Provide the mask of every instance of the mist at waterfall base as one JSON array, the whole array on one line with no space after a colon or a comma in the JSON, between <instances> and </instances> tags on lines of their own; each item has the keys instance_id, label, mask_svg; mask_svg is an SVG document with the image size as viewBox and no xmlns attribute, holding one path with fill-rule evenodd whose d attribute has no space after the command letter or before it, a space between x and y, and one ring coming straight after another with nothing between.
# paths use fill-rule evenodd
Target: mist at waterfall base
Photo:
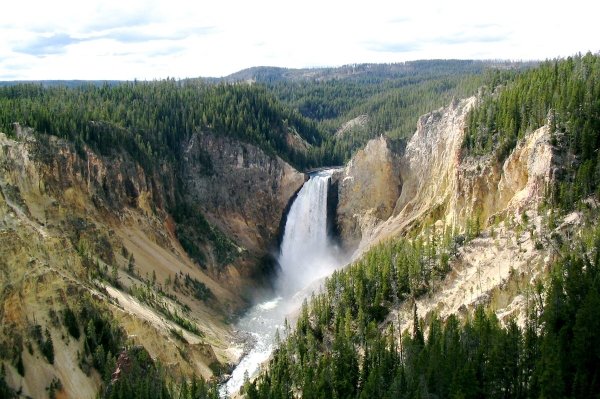
<instances>
[{"instance_id":1,"label":"mist at waterfall base","mask_svg":"<svg viewBox=\"0 0 600 399\"><path fill-rule=\"evenodd\" d=\"M221 388L221 396L237 392L244 382L245 376L252 377L259 371L261 364L267 360L274 348L276 331L283 332L284 321L287 317L289 321L302 302L318 285L314 286L316 282L331 274L335 270L345 264L347 257L334 245L327 231L328 190L333 170L324 170L310 175L310 179L301 188L288 213L278 259L280 272L275 283L275 293L274 297L253 307L238 323L237 329L251 335L255 344L234 370L230 379Z\"/></svg>"},{"instance_id":2,"label":"mist at waterfall base","mask_svg":"<svg viewBox=\"0 0 600 399\"><path fill-rule=\"evenodd\" d=\"M276 285L277 292L283 295L296 292L306 287L312 282L331 274L340 263L340 255L332 243L327 231L328 189L332 171L325 171L314 174L300 191L289 212L286 223L278 261L281 269Z\"/></svg>"}]
</instances>

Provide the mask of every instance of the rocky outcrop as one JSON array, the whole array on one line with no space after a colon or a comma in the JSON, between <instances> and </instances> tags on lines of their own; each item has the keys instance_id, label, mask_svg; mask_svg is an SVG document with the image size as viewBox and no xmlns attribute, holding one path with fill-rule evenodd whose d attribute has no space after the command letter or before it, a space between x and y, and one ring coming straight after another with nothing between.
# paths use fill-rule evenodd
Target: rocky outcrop
<instances>
[{"instance_id":1,"label":"rocky outcrop","mask_svg":"<svg viewBox=\"0 0 600 399\"><path fill-rule=\"evenodd\" d=\"M256 146L228 138L207 133L199 133L192 136L183 151L182 174L187 200L199 204L208 220L222 231L239 246L255 255L261 255L269 252L277 242L279 224L288 203L305 181L305 176L278 157L267 154Z\"/></svg>"},{"instance_id":2,"label":"rocky outcrop","mask_svg":"<svg viewBox=\"0 0 600 399\"><path fill-rule=\"evenodd\" d=\"M498 203L499 208L522 210L529 205L539 203L544 195L549 183L553 180L556 173L558 160L551 142L550 129L548 124L535 131L519 142L516 148L504 163L498 189L499 194Z\"/></svg>"},{"instance_id":3,"label":"rocky outcrop","mask_svg":"<svg viewBox=\"0 0 600 399\"><path fill-rule=\"evenodd\" d=\"M389 140L382 136L377 139L370 141L364 149L360 150L356 154L342 171L335 174L333 179L337 182L338 190L337 225L343 243L346 248L356 247L361 238L361 234L385 220L392 214L396 201L402 190L402 183L399 166L399 156L393 151Z\"/></svg>"},{"instance_id":4,"label":"rocky outcrop","mask_svg":"<svg viewBox=\"0 0 600 399\"><path fill-rule=\"evenodd\" d=\"M339 178L339 205L337 211L341 241L354 250L354 259L379 241L395 237L421 235L424 239L446 231L456 235L456 252L449 257L449 271L443 278L431 276L430 292L399 304L382 324L398 323L399 332L411 327L415 305L419 316L426 319L433 314L444 318L451 314L465 316L482 303L502 321L515 320L522 325L526 319L532 287L541 280L553 261L554 237L569 236L561 231L561 226L551 231L546 221L548 215L539 213L539 204L543 201L560 165L556 150L552 144L549 126L544 126L523 137L505 160L499 160L491 156L466 156L463 147L466 115L477 103L477 98L468 98L422 116L418 122L416 131L402 151L393 151L383 138L373 140L351 160ZM475 225L477 233L471 233L472 240L465 243L465 236L460 234ZM578 218L573 214L566 217L562 226ZM573 223L572 230L578 229L578 222Z\"/></svg>"},{"instance_id":5,"label":"rocky outcrop","mask_svg":"<svg viewBox=\"0 0 600 399\"><path fill-rule=\"evenodd\" d=\"M9 140L4 134L1 139L3 155L4 177L18 187L22 195L31 196L52 195L68 202L74 190L79 190L91 199L98 211L103 211L117 215L127 208L139 208L149 212L163 209L166 198L173 196L173 191L168 188L173 183L173 176L168 167L157 168L158 172L154 175L148 175L142 167L125 154L116 154L109 159L98 155L87 147L78 153L68 142L49 136L40 136L35 140L31 134L18 128L20 141ZM34 206L36 201L31 201Z\"/></svg>"},{"instance_id":6,"label":"rocky outcrop","mask_svg":"<svg viewBox=\"0 0 600 399\"><path fill-rule=\"evenodd\" d=\"M17 126L18 142L2 135L3 171L0 181L9 202L24 205L14 208L41 223L59 216L59 210L70 210L73 215L81 214L120 225L133 213L140 213L152 226L146 229L152 240L177 252L182 252L178 245L172 243L178 239L176 226L169 214L173 205L182 201L196 205L194 211L202 212L203 216L220 234L212 237L227 237L242 255L224 264L214 265L214 257L205 257L200 266L209 271L218 271L211 277L231 279L228 283L240 287L262 271L259 260L272 252L277 243L280 223L288 203L305 181L305 176L278 157L267 153L257 147L228 137L207 133L195 133L182 149L182 156L175 165L165 161L148 172L125 153L117 153L106 158L87 148L77 152L71 144L53 137L41 136L36 139L24 128ZM205 240L203 249L210 253L211 241Z\"/></svg>"},{"instance_id":7,"label":"rocky outcrop","mask_svg":"<svg viewBox=\"0 0 600 399\"><path fill-rule=\"evenodd\" d=\"M366 148L351 160L347 168L351 170L356 162L371 166L361 167L364 178L350 190L348 186L340 185L340 206L338 213L342 241L351 245L356 243L360 237L357 254L376 242L391 236L402 234L425 223L437 223L462 230L467 224L476 222L481 228L485 228L493 216L522 212L535 207L543 197L555 173L555 158L548 127L544 126L522 139L507 159L500 163L493 157L465 157L462 148L464 137L466 116L477 100L473 97L461 101L455 100L448 106L425 115L419 119L416 132L407 143L404 152L397 156L382 156L383 152L371 151L367 157L367 149L379 147L381 139L369 142ZM374 210L381 205L381 199L373 185L388 188L389 192L384 201L387 205L395 195L395 203L390 217L385 219L385 211L373 218ZM385 169L390 173L376 173ZM381 210L388 210L389 206L382 206ZM348 178L352 182L349 171Z\"/></svg>"},{"instance_id":8,"label":"rocky outcrop","mask_svg":"<svg viewBox=\"0 0 600 399\"><path fill-rule=\"evenodd\" d=\"M230 262L213 267L209 264L199 264L206 271L220 270L210 277L223 279L232 287L252 286L250 279L262 272L259 260L272 252L277 243L280 222L290 200L303 184L305 176L278 157L266 153L257 147L234 139L209 133L195 133L182 149L182 157L175 166L165 161L149 173L125 153L116 153L109 157L102 156L87 148L77 152L71 144L54 137L44 136L34 139L30 132L18 126L18 141L9 139L3 134L0 138L1 164L0 185L7 206L29 224L41 231L46 223L54 223L57 228L71 231L74 224L87 219L86 225L94 227L90 222L98 220L111 227L130 225L144 218L146 235L154 242L179 256L186 256L178 243L177 228L169 214L171 206L182 198L175 198L183 192L183 201L197 205L196 209L243 254ZM205 263L215 262L213 258L207 257Z\"/></svg>"},{"instance_id":9,"label":"rocky outcrop","mask_svg":"<svg viewBox=\"0 0 600 399\"><path fill-rule=\"evenodd\" d=\"M396 218L408 223L420 217L425 213L441 206L456 192L457 172L461 159L461 149L464 131L464 120L467 113L475 103L475 99L471 98L463 101L453 101L449 107L443 108L421 117L418 122L416 131L408 143L402 160L401 172L404 182L403 190L396 204L394 213Z\"/></svg>"},{"instance_id":10,"label":"rocky outcrop","mask_svg":"<svg viewBox=\"0 0 600 399\"><path fill-rule=\"evenodd\" d=\"M344 136L347 132L351 131L356 128L364 128L368 124L369 118L368 114L364 114L356 117L344 123L335 133L335 138L340 138Z\"/></svg>"}]
</instances>

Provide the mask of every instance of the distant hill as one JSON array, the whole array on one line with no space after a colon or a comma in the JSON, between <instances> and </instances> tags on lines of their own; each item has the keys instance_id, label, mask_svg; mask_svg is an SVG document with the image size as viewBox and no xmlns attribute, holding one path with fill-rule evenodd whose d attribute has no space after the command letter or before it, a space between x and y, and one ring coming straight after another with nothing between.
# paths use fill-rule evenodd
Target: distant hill
<instances>
[{"instance_id":1,"label":"distant hill","mask_svg":"<svg viewBox=\"0 0 600 399\"><path fill-rule=\"evenodd\" d=\"M504 69L510 69L534 66L537 62L520 62L516 63L502 60L420 60L397 63L383 64L364 63L360 64L352 64L336 67L301 68L299 69L264 66L253 67L239 71L218 80L229 82L251 81L270 84L283 82L314 81L322 81L335 79L372 82L403 77L407 76L429 74L436 75L452 73L480 73L489 68Z\"/></svg>"},{"instance_id":2,"label":"distant hill","mask_svg":"<svg viewBox=\"0 0 600 399\"><path fill-rule=\"evenodd\" d=\"M125 81L113 80L18 80L16 81L0 81L0 87L12 86L22 84L40 84L45 87L51 87L62 86L74 88L88 85L97 86L108 85L113 86L124 82Z\"/></svg>"},{"instance_id":3,"label":"distant hill","mask_svg":"<svg viewBox=\"0 0 600 399\"><path fill-rule=\"evenodd\" d=\"M281 101L304 116L317 122L326 139L323 146L328 159L339 162L347 159L370 139L383 135L396 139L404 139L412 134L418 117L424 113L443 106L454 98L463 98L474 94L495 74L510 74L536 66L537 62L514 62L494 60L483 61L473 60L421 60L391 64L354 64L331 68L315 68L293 69L270 67L256 67L243 70L221 79L226 82L244 82L263 85ZM343 129L343 134L335 134L342 126L360 116L367 122Z\"/></svg>"}]
</instances>

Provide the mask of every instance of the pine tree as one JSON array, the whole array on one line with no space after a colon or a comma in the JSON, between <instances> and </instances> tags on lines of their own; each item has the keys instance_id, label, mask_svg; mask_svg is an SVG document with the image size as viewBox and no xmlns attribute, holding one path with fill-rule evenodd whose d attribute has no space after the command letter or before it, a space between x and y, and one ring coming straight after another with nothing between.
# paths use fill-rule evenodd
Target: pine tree
<instances>
[{"instance_id":1,"label":"pine tree","mask_svg":"<svg viewBox=\"0 0 600 399\"><path fill-rule=\"evenodd\" d=\"M135 275L135 260L133 254L130 254L128 260L128 264L127 269L130 275Z\"/></svg>"},{"instance_id":2,"label":"pine tree","mask_svg":"<svg viewBox=\"0 0 600 399\"><path fill-rule=\"evenodd\" d=\"M54 364L54 350L52 338L50 333L48 329L46 327L45 332L45 339L42 345L42 352L50 364Z\"/></svg>"}]
</instances>

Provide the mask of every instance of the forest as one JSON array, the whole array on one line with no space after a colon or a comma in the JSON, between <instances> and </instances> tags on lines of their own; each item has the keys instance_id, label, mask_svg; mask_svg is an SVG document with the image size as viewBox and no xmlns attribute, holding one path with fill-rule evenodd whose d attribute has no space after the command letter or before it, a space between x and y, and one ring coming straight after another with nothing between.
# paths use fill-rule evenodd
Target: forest
<instances>
[{"instance_id":1,"label":"forest","mask_svg":"<svg viewBox=\"0 0 600 399\"><path fill-rule=\"evenodd\" d=\"M146 169L150 170L162 160L174 161L181 150L181 144L195 132L206 129L220 134L229 135L258 146L269 153L275 153L300 168L315 164L310 154L300 153L286 143L287 129L294 128L309 144L319 146L324 139L314 123L290 108L282 106L265 88L238 84L206 84L200 81L184 81L166 80L150 82L125 82L118 84L88 84L72 87L31 83L9 86L0 88L0 127L4 132L11 133L15 122L34 129L38 134L50 134L67 139L80 148L85 144L102 154L109 155L113 151L124 151L130 154Z\"/></svg>"},{"instance_id":2,"label":"forest","mask_svg":"<svg viewBox=\"0 0 600 399\"><path fill-rule=\"evenodd\" d=\"M398 239L383 244L369 251L361 260L327 279L324 292L316 295L304 304L294 329L288 325L265 372L255 381L247 381L243 389L248 398L428 398L556 398L563 397L584 398L595 397L600 389L600 362L597 309L600 304L600 229L595 228L587 241L575 243L577 251L565 246L553 266L547 288L539 281L531 295L531 305L525 326L521 327L513 320L504 325L481 305L463 322L454 314L444 320L435 315L427 321L417 318L415 306L411 331L397 331L386 317L398 303L426 294L435 272L442 273L448 256L452 256L453 239L437 243Z\"/></svg>"},{"instance_id":3,"label":"forest","mask_svg":"<svg viewBox=\"0 0 600 399\"><path fill-rule=\"evenodd\" d=\"M493 75L478 106L470 113L464 147L467 154L476 155L493 154L499 160L505 159L516 144L524 135L547 124L551 129L553 144L563 152L563 156L569 163L550 196L552 203L567 209L582 198L597 192L600 181L600 164L599 160L600 136L600 56L589 53L558 60L544 62L538 67L516 75L499 71Z\"/></svg>"},{"instance_id":4,"label":"forest","mask_svg":"<svg viewBox=\"0 0 600 399\"><path fill-rule=\"evenodd\" d=\"M255 380L246 382L244 390L248 398L427 398L524 398L595 397L600 390L599 322L594 314L600 303L600 230L595 227L573 242L561 244L547 282L539 281L533 288L525 326L519 326L514 320L504 324L481 305L462 322L456 315L441 319L435 315L425 320L418 318L415 305L411 331L397 331L387 316L403 301L411 301L430 292L433 283L448 272L448 261L455 255L457 246L478 235L478 229L467 231L465 235L444 230L436 239L436 234L395 239L375 247L347 269L335 273L326 280L324 291L304 303L295 327L287 325L267 369ZM504 160L520 137L546 124L550 127L554 146L569 163L547 194L546 206L569 210L581 207L581 199L598 194L598 133L600 126L599 56L588 54L543 63L537 68L521 71L497 71L489 74L477 107L469 114L464 149L465 156L492 156L498 162Z\"/></svg>"},{"instance_id":5,"label":"forest","mask_svg":"<svg viewBox=\"0 0 600 399\"><path fill-rule=\"evenodd\" d=\"M453 98L461 98L473 95L487 79L488 74L498 69L516 71L531 67L535 63L518 63L483 61L443 60L427 60L393 64L363 64L346 66L334 69L293 71L267 68L252 72L257 82L264 84L283 103L297 110L304 116L316 121L329 139L325 141L323 151L330 159L346 161L357 150L365 145L368 140L383 134L393 139L404 139L410 137L414 131L418 117L430 111L446 105ZM367 115L366 124L353 127L342 134L335 134L344 123L362 115ZM248 77L243 72L233 77L239 79Z\"/></svg>"},{"instance_id":6,"label":"forest","mask_svg":"<svg viewBox=\"0 0 600 399\"><path fill-rule=\"evenodd\" d=\"M107 156L114 151L126 151L149 171L162 160L173 161L181 150L181 144L195 132L207 130L219 134L228 135L258 146L269 153L278 155L300 170L318 166L342 164L370 139L385 134L394 139L409 137L413 132L417 118L424 113L447 104L454 97L458 98L474 94L495 68L514 72L531 67L531 64L449 60L445 61L418 61L401 64L378 65L370 64L322 70L323 78L306 78L285 70L264 68L253 72L257 77L253 85L240 80L246 75L235 75L222 81L200 79L120 82L35 82L0 85L0 130L11 135L14 122L33 128L38 134L51 134L67 139L81 149L84 144ZM334 134L344 122L364 114L368 115L368 122L341 135ZM286 142L286 133L296 131L309 147L308 151L302 151ZM285 77L286 71L294 77Z\"/></svg>"}]
</instances>

